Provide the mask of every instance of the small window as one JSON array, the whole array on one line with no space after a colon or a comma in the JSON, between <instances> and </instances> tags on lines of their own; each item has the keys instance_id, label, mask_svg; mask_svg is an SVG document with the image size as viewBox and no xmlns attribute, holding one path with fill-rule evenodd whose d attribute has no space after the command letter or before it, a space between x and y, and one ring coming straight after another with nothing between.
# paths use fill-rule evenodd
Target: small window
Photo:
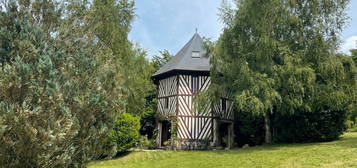
<instances>
[{"instance_id":1,"label":"small window","mask_svg":"<svg viewBox=\"0 0 357 168\"><path fill-rule=\"evenodd\" d=\"M193 75L192 78L192 94L195 94L199 92L199 76L197 75Z\"/></svg>"},{"instance_id":2,"label":"small window","mask_svg":"<svg viewBox=\"0 0 357 168\"><path fill-rule=\"evenodd\" d=\"M200 52L198 51L192 51L192 58L200 58Z\"/></svg>"},{"instance_id":3,"label":"small window","mask_svg":"<svg viewBox=\"0 0 357 168\"><path fill-rule=\"evenodd\" d=\"M169 98L167 96L164 100L164 103L165 107L164 105L165 109L167 109L169 108Z\"/></svg>"}]
</instances>

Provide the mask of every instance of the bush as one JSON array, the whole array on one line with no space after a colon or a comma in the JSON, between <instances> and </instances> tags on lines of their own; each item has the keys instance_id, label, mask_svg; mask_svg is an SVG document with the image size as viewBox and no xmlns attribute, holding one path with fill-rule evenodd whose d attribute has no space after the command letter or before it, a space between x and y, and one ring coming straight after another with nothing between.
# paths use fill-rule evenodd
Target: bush
<instances>
[{"instance_id":1,"label":"bush","mask_svg":"<svg viewBox=\"0 0 357 168\"><path fill-rule=\"evenodd\" d=\"M156 148L156 144L154 139L149 140L147 136L140 136L139 142L138 143L138 147L141 149L154 149Z\"/></svg>"},{"instance_id":2,"label":"bush","mask_svg":"<svg viewBox=\"0 0 357 168\"><path fill-rule=\"evenodd\" d=\"M114 129L110 132L107 141L109 147L111 143L112 144L115 145L116 149L116 153L115 154L121 153L126 151L130 148L134 146L135 146L139 139L140 119L128 113L123 113L118 116L116 121L115 122Z\"/></svg>"},{"instance_id":3,"label":"bush","mask_svg":"<svg viewBox=\"0 0 357 168\"><path fill-rule=\"evenodd\" d=\"M292 143L315 142L337 140L347 128L346 121L347 123L347 111L343 110L338 111L336 110L324 110L326 111L310 112L300 112L293 115L277 115L279 114L272 115L272 129L274 141L282 143ZM240 147L246 144L250 146L259 145L263 143L264 139L264 119L258 116L254 116L249 113L239 112L235 114L235 130L236 142ZM348 131L353 131L357 129L351 129Z\"/></svg>"},{"instance_id":4,"label":"bush","mask_svg":"<svg viewBox=\"0 0 357 168\"><path fill-rule=\"evenodd\" d=\"M354 128L355 126L354 122L350 120L347 120L345 124L348 129Z\"/></svg>"},{"instance_id":5,"label":"bush","mask_svg":"<svg viewBox=\"0 0 357 168\"><path fill-rule=\"evenodd\" d=\"M291 116L275 115L274 126L276 130L276 140L279 142L312 142L329 141L338 139L343 133L347 128L345 124L347 117L347 111L327 110L323 111L315 112L301 112Z\"/></svg>"}]
</instances>

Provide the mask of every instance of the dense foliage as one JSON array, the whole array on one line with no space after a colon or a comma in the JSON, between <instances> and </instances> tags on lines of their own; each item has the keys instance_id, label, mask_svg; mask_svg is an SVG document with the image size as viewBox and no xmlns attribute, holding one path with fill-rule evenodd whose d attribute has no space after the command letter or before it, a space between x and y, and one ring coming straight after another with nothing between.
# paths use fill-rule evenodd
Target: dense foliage
<instances>
[{"instance_id":1,"label":"dense foliage","mask_svg":"<svg viewBox=\"0 0 357 168\"><path fill-rule=\"evenodd\" d=\"M156 71L158 70L164 65L172 58L172 54L167 50L162 50L164 51L159 51L160 54L158 55L153 56L152 61L152 63Z\"/></svg>"},{"instance_id":2,"label":"dense foliage","mask_svg":"<svg viewBox=\"0 0 357 168\"><path fill-rule=\"evenodd\" d=\"M357 49L354 49L350 50L351 52L352 59L354 60L355 64L357 64Z\"/></svg>"},{"instance_id":3,"label":"dense foliage","mask_svg":"<svg viewBox=\"0 0 357 168\"><path fill-rule=\"evenodd\" d=\"M343 55L335 54L338 46L338 37L347 19L345 10L349 0L328 0L324 1L316 0L291 1L287 0L270 0L264 1L254 0L235 1L237 9L222 7L222 18L226 26L223 33L214 48L212 61L213 66L211 70L212 82L211 90L215 93L224 90L231 92L237 105L237 111L244 111L260 116L264 116L265 126L265 143L272 143L272 135L285 134L273 126L278 125L281 120L272 120L272 116L298 116L311 117L310 122L304 126L314 125L316 115L322 118L317 121L321 127L313 127L318 134L316 140L329 140L337 138L345 128L346 115L356 99L356 67L351 58ZM322 119L329 116L334 116L338 113L339 118L335 120ZM323 122L331 122L328 129ZM309 131L310 129L294 127L298 129ZM309 132L303 135L310 135Z\"/></svg>"},{"instance_id":4,"label":"dense foliage","mask_svg":"<svg viewBox=\"0 0 357 168\"><path fill-rule=\"evenodd\" d=\"M152 82L150 77L155 72L155 66L146 59L147 53L137 45L133 45L126 37L130 30L130 24L134 17L134 1L118 0L111 0L107 1L99 0L93 0L93 18L99 24L96 28L96 34L100 40L104 43L113 51L113 55L110 57L103 57L102 60L108 62L108 68L118 73L113 74L112 82L120 87L116 88L115 92L118 100L123 100L118 103L120 107L121 111L136 115L142 118L140 132L151 137L155 127L155 122L154 117L156 110L155 96L152 95L156 93L156 88ZM123 149L126 149L125 144L116 144L119 145L123 145ZM112 146L109 149L119 147ZM108 149L108 145L103 148ZM106 153L111 152L109 151L111 150L103 152Z\"/></svg>"},{"instance_id":5,"label":"dense foliage","mask_svg":"<svg viewBox=\"0 0 357 168\"><path fill-rule=\"evenodd\" d=\"M157 116L156 117L157 106L157 102L158 92L157 87L154 87L149 90L148 95L146 98L146 103L141 116L141 126L140 131L141 135L147 136L148 139L154 139L157 134L156 120ZM162 50L164 51L159 51L159 55L154 55L150 64L151 65L153 69L152 74L157 71L166 63L170 60L172 56L167 50Z\"/></svg>"},{"instance_id":6,"label":"dense foliage","mask_svg":"<svg viewBox=\"0 0 357 168\"><path fill-rule=\"evenodd\" d=\"M146 52L131 43L127 38L134 15L134 2L129 0L96 1L36 1L7 1L0 3L3 8L0 14L0 72L0 143L0 167L84 167L86 162L90 159L100 157L108 153L112 146L106 146L105 140L113 126L116 117L125 112L141 116L146 106L146 98L155 87L149 78L154 70L153 66L146 58ZM132 141L127 144L123 142L117 148L121 150L132 145ZM135 129L137 133L140 126L126 125L128 129Z\"/></svg>"},{"instance_id":7,"label":"dense foliage","mask_svg":"<svg viewBox=\"0 0 357 168\"><path fill-rule=\"evenodd\" d=\"M113 54L109 57L102 57L102 61L107 62L108 69L117 72L112 75L113 80L109 80L114 85L121 86L116 88L113 92L117 96L116 99L121 101L117 102L120 108L120 111L136 115L141 118L141 124L140 131L143 135L147 135L152 138L155 126L156 102L155 100L156 88L151 79L151 75L155 72L155 65L146 59L147 53L137 45L132 44L126 37L130 30L130 24L134 18L134 2L125 0L111 0L107 1L99 0L93 0L93 10L91 14L98 25L95 28L95 32L99 40L101 41L112 50ZM123 143L116 143L115 146L107 146L111 144L106 143L102 148L105 149L98 157L102 157L102 155L111 155L107 153L114 153L109 149L118 148L120 152L128 148L125 146L131 146L131 143L127 144Z\"/></svg>"},{"instance_id":8,"label":"dense foliage","mask_svg":"<svg viewBox=\"0 0 357 168\"><path fill-rule=\"evenodd\" d=\"M250 113L241 111L237 112L235 112L234 129L235 140L236 144L235 145L239 147L242 147L247 144L251 146L261 145L264 141L264 118L261 116L254 115Z\"/></svg>"},{"instance_id":9,"label":"dense foliage","mask_svg":"<svg viewBox=\"0 0 357 168\"><path fill-rule=\"evenodd\" d=\"M113 101L111 92L115 86L105 83L112 72L108 70L98 61L100 57L112 55L110 51L104 44L94 40L94 34L84 18L86 14L86 4L79 1L62 6L56 1L9 1L5 5L5 10L0 13L0 22L2 26L0 30L0 42L2 62L0 68L0 167L84 167L86 162L98 151L93 150L111 127L117 109Z\"/></svg>"},{"instance_id":10,"label":"dense foliage","mask_svg":"<svg viewBox=\"0 0 357 168\"><path fill-rule=\"evenodd\" d=\"M349 119L347 123L347 125L350 129L351 128L357 129L357 99L354 100L354 105L350 107L350 111L351 113L349 115ZM351 51L350 49L352 58L353 59L356 66L357 66L357 49L352 49Z\"/></svg>"},{"instance_id":11,"label":"dense foliage","mask_svg":"<svg viewBox=\"0 0 357 168\"><path fill-rule=\"evenodd\" d=\"M97 23L95 28L95 32L100 41L101 41L109 47L113 53L110 57L102 57L103 61L107 62L107 68L117 72L111 77L114 78L110 82L121 87L117 87L114 93L117 95L117 99L124 101L118 102L123 112L127 112L132 114L141 115L144 113L144 109L146 105L146 97L149 96L151 90L155 88L150 78L154 72L154 68L146 58L147 53L138 46L133 44L128 40L127 36L130 30L130 24L134 18L134 2L130 0L93 0L93 8L91 15L93 18L93 22Z\"/></svg>"},{"instance_id":12,"label":"dense foliage","mask_svg":"<svg viewBox=\"0 0 357 168\"><path fill-rule=\"evenodd\" d=\"M135 145L138 141L139 140L139 136L140 120L139 118L132 115L128 113L121 113L117 118L115 122L113 130L110 132L107 141L107 143L113 143L116 148L114 155L118 153L124 152Z\"/></svg>"},{"instance_id":13,"label":"dense foliage","mask_svg":"<svg viewBox=\"0 0 357 168\"><path fill-rule=\"evenodd\" d=\"M276 138L276 142L306 142L325 141L329 141L337 139L346 128L345 123L347 118L347 114L345 110L333 110L329 111L304 112L298 113L290 116L283 115L279 115L275 116L274 121L274 127L277 133Z\"/></svg>"}]
</instances>

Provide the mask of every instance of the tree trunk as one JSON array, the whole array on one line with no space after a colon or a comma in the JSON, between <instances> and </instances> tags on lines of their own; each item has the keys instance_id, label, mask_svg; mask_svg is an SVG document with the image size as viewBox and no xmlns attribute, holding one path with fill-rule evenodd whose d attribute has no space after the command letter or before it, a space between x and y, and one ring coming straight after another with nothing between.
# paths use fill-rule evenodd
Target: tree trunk
<instances>
[{"instance_id":1,"label":"tree trunk","mask_svg":"<svg viewBox=\"0 0 357 168\"><path fill-rule=\"evenodd\" d=\"M272 143L272 139L271 126L270 116L269 114L265 114L264 117L265 134L265 142L266 144L270 144Z\"/></svg>"}]
</instances>

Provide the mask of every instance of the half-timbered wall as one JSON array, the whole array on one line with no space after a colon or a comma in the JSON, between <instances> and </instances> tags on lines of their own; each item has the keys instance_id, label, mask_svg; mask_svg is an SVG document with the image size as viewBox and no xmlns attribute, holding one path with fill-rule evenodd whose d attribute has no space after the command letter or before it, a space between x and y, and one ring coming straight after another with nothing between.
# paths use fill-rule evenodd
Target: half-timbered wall
<instances>
[{"instance_id":1,"label":"half-timbered wall","mask_svg":"<svg viewBox=\"0 0 357 168\"><path fill-rule=\"evenodd\" d=\"M210 77L206 75L176 75L159 81L158 109L158 113L164 116L177 116L177 138L182 149L197 149L197 145L203 144L204 140L213 140L214 128L213 128L215 120L233 120L232 108L232 104L230 100L224 99L224 104L221 100L218 104L212 104L209 100L200 108L195 108L194 98L199 92L207 90L211 84Z\"/></svg>"},{"instance_id":2,"label":"half-timbered wall","mask_svg":"<svg viewBox=\"0 0 357 168\"><path fill-rule=\"evenodd\" d=\"M160 115L167 116L171 116L176 114L177 102L177 83L178 85L177 78L179 76L173 76L168 78L160 80L159 83L158 105L158 112Z\"/></svg>"},{"instance_id":3,"label":"half-timbered wall","mask_svg":"<svg viewBox=\"0 0 357 168\"><path fill-rule=\"evenodd\" d=\"M210 84L210 76L183 75L179 75L178 99L178 138L182 140L199 140L208 139L212 137L212 114L209 101L204 106L203 111L196 111L193 101L194 97L198 92L202 91L207 90Z\"/></svg>"},{"instance_id":4,"label":"half-timbered wall","mask_svg":"<svg viewBox=\"0 0 357 168\"><path fill-rule=\"evenodd\" d=\"M225 97L218 102L218 104L213 104L213 112L214 116L220 119L231 120L235 119L234 118L233 113L233 105L231 100ZM225 101L225 103L224 103L221 101ZM224 105L225 104L225 108L223 107Z\"/></svg>"}]
</instances>

